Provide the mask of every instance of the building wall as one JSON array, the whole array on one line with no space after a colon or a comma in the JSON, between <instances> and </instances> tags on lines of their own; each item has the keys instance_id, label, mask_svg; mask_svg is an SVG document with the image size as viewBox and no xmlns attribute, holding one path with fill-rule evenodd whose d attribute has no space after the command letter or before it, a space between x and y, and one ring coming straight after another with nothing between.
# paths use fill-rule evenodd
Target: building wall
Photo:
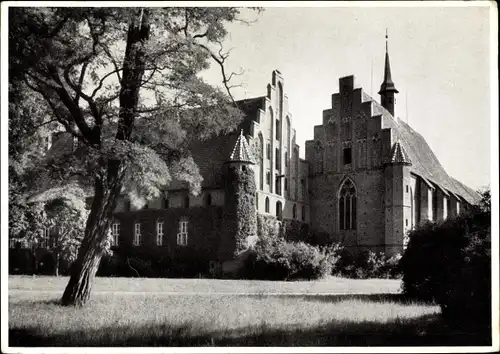
<instances>
[{"instance_id":1,"label":"building wall","mask_svg":"<svg viewBox=\"0 0 500 354\"><path fill-rule=\"evenodd\" d=\"M249 139L249 145L253 147L257 164L254 168L257 188L257 212L264 214L277 215L277 203L281 203L282 211L282 217L286 219L292 219L294 215L293 210L295 205L295 219L302 220L303 216L307 222L309 212L308 203L307 182L309 169L306 161L299 158L300 147L295 143L295 131L293 127L293 118L288 109L288 99L285 93L285 83L281 73L273 70L271 83L267 88L267 96L263 99L262 106L254 120ZM269 212L265 212L265 199L269 198ZM276 183L276 176L282 176L279 183ZM268 184L267 173L271 174ZM271 151L268 159L268 149Z\"/></svg>"},{"instance_id":2,"label":"building wall","mask_svg":"<svg viewBox=\"0 0 500 354\"><path fill-rule=\"evenodd\" d=\"M217 206L207 207L173 208L167 209L153 209L115 213L113 223L120 223L119 245L112 248L126 252L131 249L137 252L150 253L159 256L180 261L207 260L218 260L219 235L222 218L222 208ZM188 221L188 241L186 246L176 244L180 221ZM135 226L136 222L141 224L142 241L140 246L133 245ZM162 246L157 245L157 221L163 221L164 234Z\"/></svg>"},{"instance_id":3,"label":"building wall","mask_svg":"<svg viewBox=\"0 0 500 354\"><path fill-rule=\"evenodd\" d=\"M362 101L363 94L361 89L354 89L354 76L349 76L339 79L339 93L332 95L332 107L324 111L322 125L314 127L314 140L306 141L306 158L310 163L310 188L311 227L321 232L335 233L335 239L343 242L349 246L357 246L379 249L384 246L385 225L384 204L385 191L384 174L384 159L391 147L391 136L382 130L381 116L373 116L371 103ZM339 227L338 195L341 182L347 177L351 178L357 189L356 230L342 231ZM350 149L351 161L344 161L344 149Z\"/></svg>"}]
</instances>

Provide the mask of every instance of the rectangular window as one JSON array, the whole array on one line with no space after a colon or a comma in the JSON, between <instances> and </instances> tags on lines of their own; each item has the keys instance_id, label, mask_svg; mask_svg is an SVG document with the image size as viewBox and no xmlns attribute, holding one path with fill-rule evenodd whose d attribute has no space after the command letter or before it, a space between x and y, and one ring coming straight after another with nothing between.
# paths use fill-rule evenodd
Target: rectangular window
<instances>
[{"instance_id":1,"label":"rectangular window","mask_svg":"<svg viewBox=\"0 0 500 354\"><path fill-rule=\"evenodd\" d=\"M177 245L186 246L188 243L188 221L180 221L179 224L179 231L177 235Z\"/></svg>"},{"instance_id":2,"label":"rectangular window","mask_svg":"<svg viewBox=\"0 0 500 354\"><path fill-rule=\"evenodd\" d=\"M406 185L406 193L410 192L409 191L409 187L410 186Z\"/></svg>"},{"instance_id":3,"label":"rectangular window","mask_svg":"<svg viewBox=\"0 0 500 354\"><path fill-rule=\"evenodd\" d=\"M164 225L163 221L159 221L158 223L157 221L157 244L158 246L162 246L163 242L164 231L163 230Z\"/></svg>"},{"instance_id":4,"label":"rectangular window","mask_svg":"<svg viewBox=\"0 0 500 354\"><path fill-rule=\"evenodd\" d=\"M303 179L300 180L301 191L301 195L302 199L305 199L305 188L306 190L305 184L305 180Z\"/></svg>"},{"instance_id":5,"label":"rectangular window","mask_svg":"<svg viewBox=\"0 0 500 354\"><path fill-rule=\"evenodd\" d=\"M135 223L134 236L134 243L133 241L134 246L140 246L141 244L141 224L139 223Z\"/></svg>"},{"instance_id":6,"label":"rectangular window","mask_svg":"<svg viewBox=\"0 0 500 354\"><path fill-rule=\"evenodd\" d=\"M352 150L349 146L349 148L344 148L343 151L343 161L344 165L351 164L352 162Z\"/></svg>"},{"instance_id":7,"label":"rectangular window","mask_svg":"<svg viewBox=\"0 0 500 354\"><path fill-rule=\"evenodd\" d=\"M119 223L113 223L111 229L111 245L114 246L118 246L119 244L120 225Z\"/></svg>"},{"instance_id":8,"label":"rectangular window","mask_svg":"<svg viewBox=\"0 0 500 354\"><path fill-rule=\"evenodd\" d=\"M272 159L271 158L271 147L270 143L267 143L266 148L266 155L268 160Z\"/></svg>"},{"instance_id":9,"label":"rectangular window","mask_svg":"<svg viewBox=\"0 0 500 354\"><path fill-rule=\"evenodd\" d=\"M443 218L444 220L447 219L448 209L448 199L447 197L443 197Z\"/></svg>"},{"instance_id":10,"label":"rectangular window","mask_svg":"<svg viewBox=\"0 0 500 354\"><path fill-rule=\"evenodd\" d=\"M288 181L286 177L284 180L284 190L287 191L288 191Z\"/></svg>"},{"instance_id":11,"label":"rectangular window","mask_svg":"<svg viewBox=\"0 0 500 354\"><path fill-rule=\"evenodd\" d=\"M276 148L275 151L275 168L279 170L280 169L281 161L280 161L281 159L280 152L278 148Z\"/></svg>"},{"instance_id":12,"label":"rectangular window","mask_svg":"<svg viewBox=\"0 0 500 354\"><path fill-rule=\"evenodd\" d=\"M266 184L269 185L270 185L271 179L271 175L270 171L267 171L266 174Z\"/></svg>"}]
</instances>

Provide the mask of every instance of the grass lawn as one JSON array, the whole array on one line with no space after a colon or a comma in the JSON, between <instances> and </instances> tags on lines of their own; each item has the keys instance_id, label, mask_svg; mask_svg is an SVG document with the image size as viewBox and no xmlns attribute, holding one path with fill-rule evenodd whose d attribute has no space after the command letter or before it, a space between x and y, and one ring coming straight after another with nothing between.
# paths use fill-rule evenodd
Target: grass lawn
<instances>
[{"instance_id":1,"label":"grass lawn","mask_svg":"<svg viewBox=\"0 0 500 354\"><path fill-rule=\"evenodd\" d=\"M296 281L292 282L280 281L227 280L211 279L187 279L145 278L116 278L96 277L93 287L93 292L143 292L206 293L302 293L314 294L319 293L354 294L395 293L400 291L400 281L389 279L376 279L362 280L331 277L323 280L311 281ZM59 291L62 293L68 281L68 277L60 277L38 276L34 278L30 276L9 276L9 290Z\"/></svg>"},{"instance_id":2,"label":"grass lawn","mask_svg":"<svg viewBox=\"0 0 500 354\"><path fill-rule=\"evenodd\" d=\"M440 309L436 305L407 302L398 294L365 294L375 281L367 280L364 284L336 278L318 282L259 282L174 279L97 278L91 301L83 308L65 308L58 305L57 301L67 280L63 279L47 278L11 277L9 281L9 346L381 346L490 345L484 335L456 330L444 323L440 316ZM365 293L357 295L330 295L327 290L349 289L349 286ZM324 295L292 295L311 288ZM289 294L277 296L259 295L270 291ZM234 295L251 289L254 295ZM104 292L112 289L110 284L117 286L115 294ZM206 296L201 289L208 289L212 296ZM188 288L189 294L183 293Z\"/></svg>"}]
</instances>

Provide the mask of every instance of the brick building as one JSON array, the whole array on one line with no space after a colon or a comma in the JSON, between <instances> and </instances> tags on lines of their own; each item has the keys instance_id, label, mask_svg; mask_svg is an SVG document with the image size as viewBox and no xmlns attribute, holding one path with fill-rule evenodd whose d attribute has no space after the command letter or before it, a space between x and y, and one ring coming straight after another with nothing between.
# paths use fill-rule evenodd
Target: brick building
<instances>
[{"instance_id":1,"label":"brick building","mask_svg":"<svg viewBox=\"0 0 500 354\"><path fill-rule=\"evenodd\" d=\"M310 204L310 224L313 229L332 235L331 241L341 242L348 247L356 249L369 249L393 254L403 251L406 232L424 220L439 221L457 214L478 200L478 194L448 175L422 136L396 116L396 96L398 92L392 79L388 52L386 47L384 79L380 88L381 105L355 85L354 76L339 78L339 92L332 95L331 108L324 110L322 124L314 127L314 139L306 142L306 159L311 165L309 180Z\"/></svg>"},{"instance_id":2,"label":"brick building","mask_svg":"<svg viewBox=\"0 0 500 354\"><path fill-rule=\"evenodd\" d=\"M366 249L394 254L403 251L406 232L424 220L438 221L457 214L478 200L478 194L448 175L422 136L396 116L396 96L398 92L392 79L388 52L386 48L384 80L380 89L381 105L354 85L354 76L339 78L339 92L332 95L332 107L323 111L323 124L314 127L314 139L306 142L305 160L300 158L292 117L288 109L288 99L284 92L284 80L280 72L275 70L265 96L239 101L239 105L245 114L245 118L235 133L216 137L205 142L195 142L189 146L203 178L201 194L197 196L189 195L186 185L177 181L172 182L165 197L150 201L138 210L124 197L119 200L110 232L116 252L136 260L135 268L153 260L168 260L169 267L182 269L186 263L195 272L212 271L232 262L235 244L229 230L242 220L228 220L227 215L234 215L235 197L225 183L228 170L232 168L253 170L255 179L255 213L275 216L281 220L296 220L308 225L310 230L327 235L323 242L341 242L354 252ZM53 148L66 138L63 134L54 139Z\"/></svg>"}]
</instances>

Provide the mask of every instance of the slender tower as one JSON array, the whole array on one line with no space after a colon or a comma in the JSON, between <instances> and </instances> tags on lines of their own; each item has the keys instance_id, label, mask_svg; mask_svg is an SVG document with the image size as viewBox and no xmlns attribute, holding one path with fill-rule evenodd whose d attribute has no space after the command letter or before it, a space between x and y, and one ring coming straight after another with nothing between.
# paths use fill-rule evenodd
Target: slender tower
<instances>
[{"instance_id":1,"label":"slender tower","mask_svg":"<svg viewBox=\"0 0 500 354\"><path fill-rule=\"evenodd\" d=\"M390 63L388 49L388 39L387 28L385 37L386 39L385 69L384 74L384 79L381 85L379 93L381 97L381 105L389 111L394 118L396 118L396 100L395 95L399 92L396 88L393 81L392 82Z\"/></svg>"}]
</instances>

